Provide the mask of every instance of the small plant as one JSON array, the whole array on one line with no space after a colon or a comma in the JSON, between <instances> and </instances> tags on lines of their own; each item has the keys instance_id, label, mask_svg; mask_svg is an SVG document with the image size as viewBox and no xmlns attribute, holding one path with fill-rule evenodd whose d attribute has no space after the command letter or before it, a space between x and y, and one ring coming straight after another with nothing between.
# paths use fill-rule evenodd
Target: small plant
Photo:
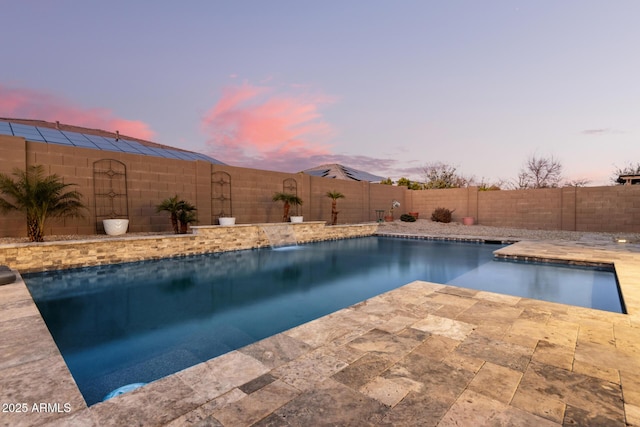
<instances>
[{"instance_id":1,"label":"small plant","mask_svg":"<svg viewBox=\"0 0 640 427\"><path fill-rule=\"evenodd\" d=\"M431 218L432 221L446 223L450 223L452 219L452 213L455 211L452 211L446 208L438 207L433 212Z\"/></svg>"},{"instance_id":2,"label":"small plant","mask_svg":"<svg viewBox=\"0 0 640 427\"><path fill-rule=\"evenodd\" d=\"M186 234L188 224L196 221L195 211L198 209L188 202L179 199L178 194L162 201L156 208L156 212L166 211L170 213L170 218L173 230L175 234Z\"/></svg>"},{"instance_id":3,"label":"small plant","mask_svg":"<svg viewBox=\"0 0 640 427\"><path fill-rule=\"evenodd\" d=\"M337 216L339 212L338 210L337 212L337 199L344 198L345 198L344 194L341 193L334 190L326 193L326 196L332 199L332 219L331 224L336 226L337 222Z\"/></svg>"},{"instance_id":4,"label":"small plant","mask_svg":"<svg viewBox=\"0 0 640 427\"><path fill-rule=\"evenodd\" d=\"M395 200L393 200L391 206L390 210L389 211L389 215L392 216L393 216L394 209L400 207L401 205L399 201Z\"/></svg>"},{"instance_id":5,"label":"small plant","mask_svg":"<svg viewBox=\"0 0 640 427\"><path fill-rule=\"evenodd\" d=\"M179 234L186 234L188 225L197 221L195 212L197 209L195 206L183 200L181 207L178 213L179 230Z\"/></svg>"},{"instance_id":6,"label":"small plant","mask_svg":"<svg viewBox=\"0 0 640 427\"><path fill-rule=\"evenodd\" d=\"M413 216L409 214L402 214L400 218L401 221L406 222L415 222L416 220L417 219Z\"/></svg>"},{"instance_id":7,"label":"small plant","mask_svg":"<svg viewBox=\"0 0 640 427\"><path fill-rule=\"evenodd\" d=\"M296 195L288 193L280 192L276 192L271 199L274 201L280 201L284 202L283 211L283 222L288 222L289 218L289 211L291 205L302 205L303 203L302 199Z\"/></svg>"}]
</instances>

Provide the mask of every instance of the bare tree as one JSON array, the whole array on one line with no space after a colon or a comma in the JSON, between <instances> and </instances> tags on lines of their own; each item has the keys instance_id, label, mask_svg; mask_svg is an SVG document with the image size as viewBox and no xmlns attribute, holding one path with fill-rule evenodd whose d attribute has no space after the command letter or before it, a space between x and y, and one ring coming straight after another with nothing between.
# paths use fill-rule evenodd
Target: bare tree
<instances>
[{"instance_id":1,"label":"bare tree","mask_svg":"<svg viewBox=\"0 0 640 427\"><path fill-rule=\"evenodd\" d=\"M523 167L518 175L515 187L521 189L534 188L532 189L545 188L555 188L559 186L562 179L562 166L561 162L552 156L548 157L538 157L532 154L526 161Z\"/></svg>"},{"instance_id":2,"label":"bare tree","mask_svg":"<svg viewBox=\"0 0 640 427\"><path fill-rule=\"evenodd\" d=\"M473 182L473 177L466 177L458 173L456 167L440 162L434 162L426 165L423 170L425 180L424 189L431 189L454 188L467 187Z\"/></svg>"},{"instance_id":3,"label":"bare tree","mask_svg":"<svg viewBox=\"0 0 640 427\"><path fill-rule=\"evenodd\" d=\"M504 180L500 179L497 181L492 182L486 181L484 177L477 183L474 183L474 185L477 185L479 191L495 191L500 190L506 186L507 185Z\"/></svg>"},{"instance_id":4,"label":"bare tree","mask_svg":"<svg viewBox=\"0 0 640 427\"><path fill-rule=\"evenodd\" d=\"M567 187L584 187L588 185L591 181L587 179L576 179L565 182L564 186Z\"/></svg>"}]
</instances>

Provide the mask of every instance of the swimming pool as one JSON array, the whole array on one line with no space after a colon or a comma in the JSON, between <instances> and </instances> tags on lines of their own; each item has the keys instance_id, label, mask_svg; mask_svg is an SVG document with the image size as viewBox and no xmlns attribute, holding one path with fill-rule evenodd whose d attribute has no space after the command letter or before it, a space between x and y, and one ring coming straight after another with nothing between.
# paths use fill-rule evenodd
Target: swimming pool
<instances>
[{"instance_id":1,"label":"swimming pool","mask_svg":"<svg viewBox=\"0 0 640 427\"><path fill-rule=\"evenodd\" d=\"M413 281L422 280L622 312L614 272L495 261L491 253L502 246L470 243L456 243L377 237L368 237L304 245L292 250L253 250L25 275L24 279L88 405L99 402L109 392L123 385L154 380Z\"/></svg>"}]
</instances>

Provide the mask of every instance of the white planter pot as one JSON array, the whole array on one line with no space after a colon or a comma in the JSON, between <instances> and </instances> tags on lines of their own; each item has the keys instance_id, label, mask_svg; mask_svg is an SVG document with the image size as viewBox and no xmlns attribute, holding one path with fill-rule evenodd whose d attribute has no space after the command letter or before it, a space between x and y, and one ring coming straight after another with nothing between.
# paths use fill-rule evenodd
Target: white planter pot
<instances>
[{"instance_id":1,"label":"white planter pot","mask_svg":"<svg viewBox=\"0 0 640 427\"><path fill-rule=\"evenodd\" d=\"M218 217L219 224L222 226L228 226L235 225L236 218L234 217L220 217L219 219Z\"/></svg>"},{"instance_id":2,"label":"white planter pot","mask_svg":"<svg viewBox=\"0 0 640 427\"><path fill-rule=\"evenodd\" d=\"M293 223L302 223L303 221L303 216L291 216L290 218L290 222Z\"/></svg>"},{"instance_id":3,"label":"white planter pot","mask_svg":"<svg viewBox=\"0 0 640 427\"><path fill-rule=\"evenodd\" d=\"M103 222L104 229L107 235L121 235L126 233L128 228L129 220L127 219L104 219Z\"/></svg>"}]
</instances>

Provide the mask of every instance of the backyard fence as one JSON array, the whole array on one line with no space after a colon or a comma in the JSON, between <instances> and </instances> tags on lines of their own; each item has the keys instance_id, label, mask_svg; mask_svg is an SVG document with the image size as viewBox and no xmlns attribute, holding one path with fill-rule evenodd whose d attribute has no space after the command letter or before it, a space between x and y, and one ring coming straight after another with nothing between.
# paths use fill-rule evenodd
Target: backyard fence
<instances>
[{"instance_id":1,"label":"backyard fence","mask_svg":"<svg viewBox=\"0 0 640 427\"><path fill-rule=\"evenodd\" d=\"M358 223L378 220L376 211L388 212L394 199L401 203L393 213L397 220L403 212L420 212L420 218L429 218L435 208L442 207L454 210L453 221L460 221L464 217L474 217L478 224L521 228L621 232L640 232L640 186L622 186L500 191L480 191L475 187L457 189L412 191L401 187L316 177L300 173L295 174L212 164L205 161L189 161L26 141L20 137L0 136L0 173L10 174L15 168L24 169L29 165L42 164L48 174L56 173L67 183L75 183L88 209L83 217L51 221L45 234L93 234L100 229L99 220L113 212L114 200L118 201L118 214L125 212L129 220L129 232L150 232L171 231L171 225L167 213L157 213L155 207L163 200L176 194L197 207L198 225L215 224L218 216L232 214L238 223L259 223L278 222L282 220L282 202L272 202L273 193L284 191L293 192L303 200L303 205L297 208L297 214L303 215L305 221L331 221L331 199L325 195L330 191L342 192L346 198L338 200L338 223ZM0 236L26 236L26 225L22 214L13 212L1 215Z\"/></svg>"}]
</instances>

